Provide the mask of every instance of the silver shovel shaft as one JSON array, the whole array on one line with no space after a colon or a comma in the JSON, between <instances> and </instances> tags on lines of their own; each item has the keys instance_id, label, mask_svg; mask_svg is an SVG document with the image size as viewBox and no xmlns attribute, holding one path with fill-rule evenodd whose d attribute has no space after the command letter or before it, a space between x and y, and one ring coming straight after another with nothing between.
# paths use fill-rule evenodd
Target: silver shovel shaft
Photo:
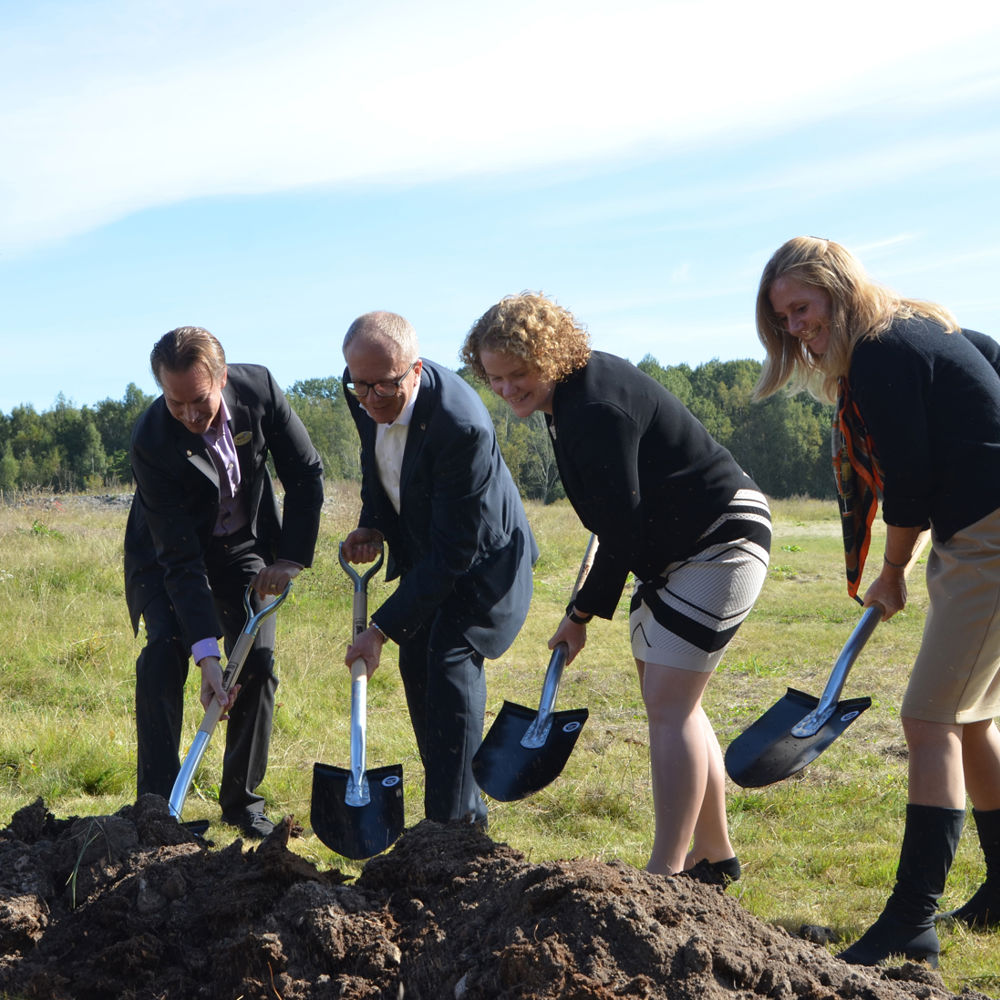
<instances>
[{"instance_id":1,"label":"silver shovel shaft","mask_svg":"<svg viewBox=\"0 0 1000 1000\"><path fill-rule=\"evenodd\" d=\"M551 729L552 717L564 667L568 653L568 646L564 643L559 643L553 651L547 669L540 698L538 712L520 740L520 745L526 749L539 749L545 745ZM572 603L586 579L593 564L599 544L596 534L592 533L589 538L587 547L571 592L570 601Z\"/></svg>"},{"instance_id":2,"label":"silver shovel shaft","mask_svg":"<svg viewBox=\"0 0 1000 1000\"><path fill-rule=\"evenodd\" d=\"M792 735L798 738L806 738L814 736L826 723L834 713L849 672L859 654L876 628L884 613L882 606L876 604L867 608L849 638L835 664L817 707L790 730Z\"/></svg>"},{"instance_id":3,"label":"silver shovel shaft","mask_svg":"<svg viewBox=\"0 0 1000 1000\"><path fill-rule=\"evenodd\" d=\"M538 700L538 713L521 738L521 745L526 750L536 750L544 746L552 726L552 714L555 710L559 686L569 649L565 642L561 642L552 652L542 685L542 696ZM583 556L569 599L572 604L584 583L597 554L597 535L592 533L587 541L587 549Z\"/></svg>"},{"instance_id":4,"label":"silver shovel shaft","mask_svg":"<svg viewBox=\"0 0 1000 1000\"><path fill-rule=\"evenodd\" d=\"M815 710L804 718L790 731L796 738L809 738L817 734L834 713L849 671L860 652L885 614L882 604L874 603L866 609L861 619L849 638L835 664L825 689ZM916 538L911 555L903 571L904 580L918 561L931 539L931 531L925 530Z\"/></svg>"},{"instance_id":5,"label":"silver shovel shaft","mask_svg":"<svg viewBox=\"0 0 1000 1000\"><path fill-rule=\"evenodd\" d=\"M214 698L206 712L175 780L168 803L170 815L179 819L194 776L211 739L212 734L222 715L222 706ZM254 614L251 605L252 587L247 585L243 600L247 615L247 621L233 648L223 675L223 687L228 692L236 683L263 619L274 612L289 594L292 585L290 581L282 593Z\"/></svg>"},{"instance_id":6,"label":"silver shovel shaft","mask_svg":"<svg viewBox=\"0 0 1000 1000\"><path fill-rule=\"evenodd\" d=\"M185 757L172 790L169 805L170 815L179 819L194 776L200 764L211 738L211 733L199 729L194 738L188 753Z\"/></svg>"},{"instance_id":7,"label":"silver shovel shaft","mask_svg":"<svg viewBox=\"0 0 1000 1000\"><path fill-rule=\"evenodd\" d=\"M371 801L366 772L366 705L367 675L365 661L361 658L357 658L352 665L350 754L351 758L350 774L345 795L346 805L358 807L368 805Z\"/></svg>"},{"instance_id":8,"label":"silver shovel shaft","mask_svg":"<svg viewBox=\"0 0 1000 1000\"><path fill-rule=\"evenodd\" d=\"M553 713L568 649L565 643L560 643L552 653L544 680L537 714L521 738L520 745L526 749L539 749L545 745L551 729Z\"/></svg>"},{"instance_id":9,"label":"silver shovel shaft","mask_svg":"<svg viewBox=\"0 0 1000 1000\"><path fill-rule=\"evenodd\" d=\"M346 805L356 807L370 805L371 799L366 772L367 691L367 669L364 660L360 657L352 663L351 672L350 773L344 799ZM339 560L342 567L352 580L354 586L352 606L352 635L355 640L367 627L367 582L382 564L383 553L364 575L357 573L344 556L342 542L339 551Z\"/></svg>"}]
</instances>

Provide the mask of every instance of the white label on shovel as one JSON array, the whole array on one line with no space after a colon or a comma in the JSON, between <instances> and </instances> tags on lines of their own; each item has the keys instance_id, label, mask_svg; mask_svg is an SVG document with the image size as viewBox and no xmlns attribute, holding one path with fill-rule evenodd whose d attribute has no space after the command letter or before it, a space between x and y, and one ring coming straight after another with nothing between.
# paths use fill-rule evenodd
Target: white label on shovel
<instances>
[{"instance_id":1,"label":"white label on shovel","mask_svg":"<svg viewBox=\"0 0 1000 1000\"><path fill-rule=\"evenodd\" d=\"M575 732L581 728L581 724L577 721L571 721L562 726L562 731L567 734Z\"/></svg>"},{"instance_id":2,"label":"white label on shovel","mask_svg":"<svg viewBox=\"0 0 1000 1000\"><path fill-rule=\"evenodd\" d=\"M389 775L382 779L381 785L386 788L390 788L396 786L400 780L398 776L394 775Z\"/></svg>"}]
</instances>

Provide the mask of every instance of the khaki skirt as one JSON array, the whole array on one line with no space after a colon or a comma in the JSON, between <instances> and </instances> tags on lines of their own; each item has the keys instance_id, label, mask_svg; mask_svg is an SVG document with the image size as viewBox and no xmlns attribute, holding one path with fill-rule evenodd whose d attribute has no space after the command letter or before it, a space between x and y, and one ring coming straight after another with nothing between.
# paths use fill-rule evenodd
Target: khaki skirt
<instances>
[{"instance_id":1,"label":"khaki skirt","mask_svg":"<svg viewBox=\"0 0 1000 1000\"><path fill-rule=\"evenodd\" d=\"M1000 509L957 533L943 545L934 541L927 567L927 584L930 601L922 642L901 707L902 716L936 723L963 724L991 719L1000 714Z\"/></svg>"}]
</instances>

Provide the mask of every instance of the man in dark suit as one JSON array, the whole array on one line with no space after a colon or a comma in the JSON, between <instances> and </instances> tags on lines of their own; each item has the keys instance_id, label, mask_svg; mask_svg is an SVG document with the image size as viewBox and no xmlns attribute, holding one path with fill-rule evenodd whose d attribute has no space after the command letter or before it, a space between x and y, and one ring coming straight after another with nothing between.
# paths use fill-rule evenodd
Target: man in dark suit
<instances>
[{"instance_id":1,"label":"man in dark suit","mask_svg":"<svg viewBox=\"0 0 1000 1000\"><path fill-rule=\"evenodd\" d=\"M264 799L256 792L266 768L277 679L273 673L274 617L264 618L234 692L224 692L218 637L223 636L228 654L247 621L242 595L252 583L256 609L262 596L280 593L301 568L311 565L323 499L322 463L303 426L266 368L255 365L226 365L224 351L215 336L198 327L183 327L165 334L152 349L150 366L163 394L139 417L133 430L130 453L136 489L124 540L126 599L135 633L142 617L147 639L136 666L137 794L156 793L169 798L178 771L184 684L190 655L202 670L201 701L206 708L216 697L229 716L219 801L224 820L257 839L274 828L264 813ZM285 492L283 520L265 462L270 454Z\"/></svg>"},{"instance_id":2,"label":"man in dark suit","mask_svg":"<svg viewBox=\"0 0 1000 1000\"><path fill-rule=\"evenodd\" d=\"M476 392L455 373L419 357L415 331L402 316L377 311L360 317L349 328L344 343L346 396L361 439L362 507L358 527L344 539L344 557L353 562L372 562L385 541L389 551L387 579L401 578L397 590L372 614L370 625L347 650L347 664L363 656L370 676L378 666L383 644L390 639L399 645L399 668L425 773L425 816L438 822L459 819L486 824L487 807L471 772L471 761L482 740L486 695L484 658L497 658L510 646L525 620L532 592L532 566L539 554L517 490L502 458L489 414Z\"/></svg>"}]
</instances>

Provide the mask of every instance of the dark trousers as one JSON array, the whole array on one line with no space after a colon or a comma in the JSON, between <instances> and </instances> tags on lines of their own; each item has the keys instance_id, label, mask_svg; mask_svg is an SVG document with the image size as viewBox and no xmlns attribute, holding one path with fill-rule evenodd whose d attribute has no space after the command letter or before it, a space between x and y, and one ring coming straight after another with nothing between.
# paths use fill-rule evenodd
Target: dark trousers
<instances>
[{"instance_id":1,"label":"dark trousers","mask_svg":"<svg viewBox=\"0 0 1000 1000\"><path fill-rule=\"evenodd\" d=\"M411 720L425 773L425 816L441 822L452 820L485 821L487 808L471 770L472 759L481 744L487 691L482 656L469 646L463 636L446 622L445 614L438 614L432 623L399 647L399 666Z\"/></svg>"},{"instance_id":2,"label":"dark trousers","mask_svg":"<svg viewBox=\"0 0 1000 1000\"><path fill-rule=\"evenodd\" d=\"M137 793L155 793L169 799L180 765L179 749L184 702L184 689L190 663L190 648L186 645L165 589L151 599L142 611L147 641L136 662ZM239 677L240 692L225 725L225 748L219 794L222 815L236 819L245 810L263 810L263 799L256 791L266 771L277 681L273 671L274 616L264 618ZM252 538L243 537L232 542L214 541L205 557L215 605L222 627L226 657L247 622L243 599L246 586L265 563ZM252 595L254 611L260 607L259 597Z\"/></svg>"}]
</instances>

